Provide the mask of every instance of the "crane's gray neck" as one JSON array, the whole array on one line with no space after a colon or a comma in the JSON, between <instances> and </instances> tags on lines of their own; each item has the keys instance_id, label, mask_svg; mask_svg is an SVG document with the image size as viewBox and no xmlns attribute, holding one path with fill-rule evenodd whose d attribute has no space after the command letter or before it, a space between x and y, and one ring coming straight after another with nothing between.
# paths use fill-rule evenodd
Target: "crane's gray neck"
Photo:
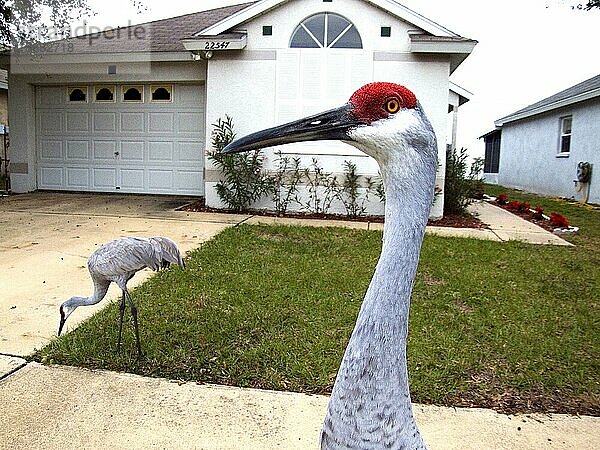
<instances>
[{"instance_id":1,"label":"crane's gray neck","mask_svg":"<svg viewBox=\"0 0 600 450\"><path fill-rule=\"evenodd\" d=\"M75 296L66 302L67 306L75 307L93 305L98 303L105 297L109 287L110 283L100 282L94 281L94 291L92 295L88 297L81 297Z\"/></svg>"},{"instance_id":2,"label":"crane's gray neck","mask_svg":"<svg viewBox=\"0 0 600 450\"><path fill-rule=\"evenodd\" d=\"M437 162L436 156L420 158L411 148L405 153L394 155L380 165L386 194L386 206L383 247L379 261L364 300L353 332L336 379L323 430L321 444L324 449L353 448L404 448L417 449L426 448L413 417L408 380L406 352L410 298L426 224L432 200Z\"/></svg>"}]
</instances>

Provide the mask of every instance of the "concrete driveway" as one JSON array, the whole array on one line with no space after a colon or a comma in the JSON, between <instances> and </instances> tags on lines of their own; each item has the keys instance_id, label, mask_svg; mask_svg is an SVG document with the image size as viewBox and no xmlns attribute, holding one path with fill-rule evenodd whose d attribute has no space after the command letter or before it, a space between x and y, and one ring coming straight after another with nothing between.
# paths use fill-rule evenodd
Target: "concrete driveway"
<instances>
[{"instance_id":1,"label":"concrete driveway","mask_svg":"<svg viewBox=\"0 0 600 450\"><path fill-rule=\"evenodd\" d=\"M87 267L87 258L98 246L117 237L129 235L149 236L162 235L172 238L183 252L189 251L227 227L245 220L247 216L188 213L174 209L196 199L183 197L98 194L54 193L42 192L0 198L0 293L0 354L26 356L55 337L59 318L57 309L63 301L74 295L91 295L93 290ZM99 305L76 309L66 325L71 328L107 304L103 300ZM152 272L146 269L130 281L132 287L146 279ZM120 291L114 285L109 291L108 298L117 298Z\"/></svg>"}]
</instances>

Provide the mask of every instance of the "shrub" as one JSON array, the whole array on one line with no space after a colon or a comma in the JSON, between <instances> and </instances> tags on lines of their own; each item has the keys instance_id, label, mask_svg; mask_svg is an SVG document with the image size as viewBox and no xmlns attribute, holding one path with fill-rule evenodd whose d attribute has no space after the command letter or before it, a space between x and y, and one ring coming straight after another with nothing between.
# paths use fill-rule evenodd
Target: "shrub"
<instances>
[{"instance_id":1,"label":"shrub","mask_svg":"<svg viewBox=\"0 0 600 450\"><path fill-rule=\"evenodd\" d=\"M538 206L536 206L534 210L533 217L533 218L537 220L540 220L544 219L543 212L544 211L542 207Z\"/></svg>"},{"instance_id":2,"label":"shrub","mask_svg":"<svg viewBox=\"0 0 600 450\"><path fill-rule=\"evenodd\" d=\"M516 201L511 201L506 204L507 208L513 210L518 210L520 205L520 202Z\"/></svg>"},{"instance_id":3,"label":"shrub","mask_svg":"<svg viewBox=\"0 0 600 450\"><path fill-rule=\"evenodd\" d=\"M370 177L365 177L366 191L361 194L361 176L356 173L357 168L355 163L346 160L344 163L344 176L343 183L338 187L336 197L340 200L346 211L347 217L355 218L364 215L366 211L366 204L372 191L374 190L374 183Z\"/></svg>"},{"instance_id":4,"label":"shrub","mask_svg":"<svg viewBox=\"0 0 600 450\"><path fill-rule=\"evenodd\" d=\"M552 212L550 216L550 221L551 225L557 228L567 228L569 227L569 223L565 217L558 213L554 212Z\"/></svg>"},{"instance_id":5,"label":"shrub","mask_svg":"<svg viewBox=\"0 0 600 450\"><path fill-rule=\"evenodd\" d=\"M304 178L307 182L308 188L308 200L303 205L305 210L312 213L320 214L324 214L328 212L334 199L335 199L338 189L338 183L336 177L329 173L324 172L323 168L319 164L317 159L313 157L310 167L305 168L303 174Z\"/></svg>"},{"instance_id":6,"label":"shrub","mask_svg":"<svg viewBox=\"0 0 600 450\"><path fill-rule=\"evenodd\" d=\"M269 189L275 209L280 216L285 214L288 208L292 202L300 204L298 197L298 186L303 179L304 173L300 168L300 158L291 158L288 156L282 156L281 151L276 151L276 161L277 167L273 174L269 177Z\"/></svg>"},{"instance_id":7,"label":"shrub","mask_svg":"<svg viewBox=\"0 0 600 450\"><path fill-rule=\"evenodd\" d=\"M517 208L517 210L521 212L526 213L530 212L531 206L530 204L525 202L520 202Z\"/></svg>"},{"instance_id":8,"label":"shrub","mask_svg":"<svg viewBox=\"0 0 600 450\"><path fill-rule=\"evenodd\" d=\"M499 204L503 205L508 203L508 195L506 194L499 194L496 198L496 202Z\"/></svg>"},{"instance_id":9,"label":"shrub","mask_svg":"<svg viewBox=\"0 0 600 450\"><path fill-rule=\"evenodd\" d=\"M466 165L467 151L464 147L458 152L453 148L447 151L446 156L446 165L444 195L444 214L464 214L468 205L472 202L469 194L471 190L470 183L466 177L467 163Z\"/></svg>"},{"instance_id":10,"label":"shrub","mask_svg":"<svg viewBox=\"0 0 600 450\"><path fill-rule=\"evenodd\" d=\"M226 115L224 120L220 118L213 125L214 129L211 136L211 144L215 150L208 153L209 158L222 173L222 179L215 186L217 193L222 201L231 209L240 212L246 209L254 202L267 193L269 188L268 180L263 171L263 164L264 160L261 150L257 150L235 154L223 154L222 150L229 142L233 141L234 137L232 118Z\"/></svg>"}]
</instances>

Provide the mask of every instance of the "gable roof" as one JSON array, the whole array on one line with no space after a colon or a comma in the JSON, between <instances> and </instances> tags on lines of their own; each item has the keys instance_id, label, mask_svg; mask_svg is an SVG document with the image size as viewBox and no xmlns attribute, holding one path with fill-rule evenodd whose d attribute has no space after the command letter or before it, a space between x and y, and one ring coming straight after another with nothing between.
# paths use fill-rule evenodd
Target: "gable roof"
<instances>
[{"instance_id":1,"label":"gable roof","mask_svg":"<svg viewBox=\"0 0 600 450\"><path fill-rule=\"evenodd\" d=\"M248 7L240 10L219 22L200 30L194 34L195 37L204 36L214 36L230 30L240 24L290 1L291 0L260 0ZM456 37L461 37L444 27L432 21L404 6L392 0L367 0L365 1L372 4L405 21L410 23L435 36Z\"/></svg>"},{"instance_id":2,"label":"gable roof","mask_svg":"<svg viewBox=\"0 0 600 450\"><path fill-rule=\"evenodd\" d=\"M600 97L600 75L591 78L566 89L517 111L494 122L496 126L501 126L506 123L515 121L556 109L596 97Z\"/></svg>"}]
</instances>

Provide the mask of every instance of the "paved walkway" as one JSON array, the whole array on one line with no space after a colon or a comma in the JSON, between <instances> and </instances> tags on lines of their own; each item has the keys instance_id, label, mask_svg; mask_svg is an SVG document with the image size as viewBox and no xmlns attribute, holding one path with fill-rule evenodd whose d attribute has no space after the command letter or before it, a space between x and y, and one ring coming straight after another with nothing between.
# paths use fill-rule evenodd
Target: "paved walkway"
<instances>
[{"instance_id":1,"label":"paved walkway","mask_svg":"<svg viewBox=\"0 0 600 450\"><path fill-rule=\"evenodd\" d=\"M0 449L144 448L267 449L315 449L328 397L193 384L183 384L119 373L26 363L22 358L54 338L58 321L58 306L64 299L92 288L84 262L96 246L120 235L169 235L186 251L196 247L225 228L244 222L276 222L359 227L380 227L373 224L323 222L216 214L188 213L173 210L186 199L167 197L37 193L0 199L0 251L0 368ZM444 408L416 405L415 413L426 440L432 449L524 449L591 449L600 448L599 418L556 415L505 416L488 410ZM562 243L543 230L525 231L529 226L524 221L506 222L490 223L491 232L457 231L458 235L504 240L514 237L544 243ZM492 207L483 204L479 209L481 220L493 222L504 216ZM71 328L94 312L95 308L78 308L67 324ZM132 285L142 282L150 273L146 272L133 278ZM108 295L115 299L119 292L112 290Z\"/></svg>"}]
</instances>

